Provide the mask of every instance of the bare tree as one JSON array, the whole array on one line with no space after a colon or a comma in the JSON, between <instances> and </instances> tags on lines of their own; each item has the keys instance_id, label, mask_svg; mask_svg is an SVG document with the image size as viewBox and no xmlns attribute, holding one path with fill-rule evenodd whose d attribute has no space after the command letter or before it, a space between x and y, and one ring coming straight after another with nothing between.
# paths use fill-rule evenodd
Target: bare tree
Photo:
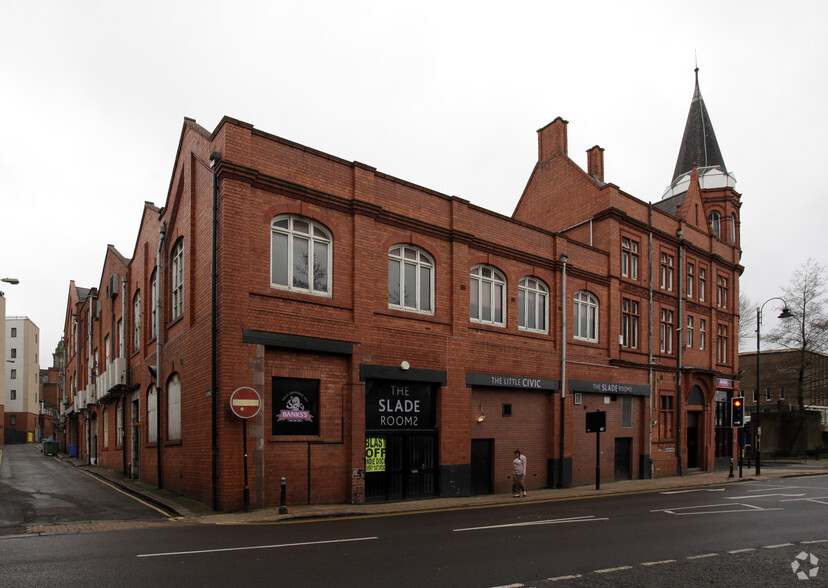
<instances>
[{"instance_id":1,"label":"bare tree","mask_svg":"<svg viewBox=\"0 0 828 588\"><path fill-rule=\"evenodd\" d=\"M757 304L743 293L739 294L739 327L738 332L740 349L745 348L741 342L755 337L756 309Z\"/></svg>"},{"instance_id":2,"label":"bare tree","mask_svg":"<svg viewBox=\"0 0 828 588\"><path fill-rule=\"evenodd\" d=\"M784 348L799 351L797 365L797 399L800 412L806 410L805 393L811 386L810 378L813 372L811 364L815 357L812 353L824 353L828 347L828 296L826 292L826 275L824 267L811 258L807 260L794 273L787 287L783 288L783 297L793 318L778 322L765 339L769 342Z\"/></svg>"}]
</instances>

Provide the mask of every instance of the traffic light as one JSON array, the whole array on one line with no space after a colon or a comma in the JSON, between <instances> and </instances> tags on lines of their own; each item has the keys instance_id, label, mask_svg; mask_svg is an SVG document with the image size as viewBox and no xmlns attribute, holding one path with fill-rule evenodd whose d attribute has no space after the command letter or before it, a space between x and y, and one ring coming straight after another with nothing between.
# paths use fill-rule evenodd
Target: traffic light
<instances>
[{"instance_id":1,"label":"traffic light","mask_svg":"<svg viewBox=\"0 0 828 588\"><path fill-rule=\"evenodd\" d=\"M735 397L731 399L731 427L744 427L744 397Z\"/></svg>"}]
</instances>

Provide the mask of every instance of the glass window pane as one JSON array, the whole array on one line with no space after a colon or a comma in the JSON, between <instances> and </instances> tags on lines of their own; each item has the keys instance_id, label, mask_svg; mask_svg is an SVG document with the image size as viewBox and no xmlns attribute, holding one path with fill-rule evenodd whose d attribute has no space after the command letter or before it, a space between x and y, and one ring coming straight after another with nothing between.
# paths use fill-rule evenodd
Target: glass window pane
<instances>
[{"instance_id":1,"label":"glass window pane","mask_svg":"<svg viewBox=\"0 0 828 588\"><path fill-rule=\"evenodd\" d=\"M273 222L273 227L276 227L284 229L288 229L289 227L289 220L288 218L284 218L277 221Z\"/></svg>"},{"instance_id":2,"label":"glass window pane","mask_svg":"<svg viewBox=\"0 0 828 588\"><path fill-rule=\"evenodd\" d=\"M393 259L389 259L389 272L388 281L389 293L388 298L389 304L400 306L400 262Z\"/></svg>"},{"instance_id":3,"label":"glass window pane","mask_svg":"<svg viewBox=\"0 0 828 588\"><path fill-rule=\"evenodd\" d=\"M528 322L527 326L532 329L536 328L536 294L533 292L529 292L528 295L527 307L528 313Z\"/></svg>"},{"instance_id":4,"label":"glass window pane","mask_svg":"<svg viewBox=\"0 0 828 588\"><path fill-rule=\"evenodd\" d=\"M295 220L294 218L293 227L294 232L309 234L309 224L305 221Z\"/></svg>"},{"instance_id":5,"label":"glass window pane","mask_svg":"<svg viewBox=\"0 0 828 588\"><path fill-rule=\"evenodd\" d=\"M470 282L470 317L474 319L479 319L479 284L477 280L473 279Z\"/></svg>"},{"instance_id":6,"label":"glass window pane","mask_svg":"<svg viewBox=\"0 0 828 588\"><path fill-rule=\"evenodd\" d=\"M492 283L485 281L480 285L482 286L481 293L481 320L488 322L491 322L492 318L492 309L491 305L492 299Z\"/></svg>"},{"instance_id":7,"label":"glass window pane","mask_svg":"<svg viewBox=\"0 0 828 588\"><path fill-rule=\"evenodd\" d=\"M526 315L525 302L526 294L524 290L520 288L519 293L518 303L519 311L519 327L526 328Z\"/></svg>"},{"instance_id":8,"label":"glass window pane","mask_svg":"<svg viewBox=\"0 0 828 588\"><path fill-rule=\"evenodd\" d=\"M271 272L271 283L288 286L288 264L287 260L288 256L288 236L281 233L272 233Z\"/></svg>"},{"instance_id":9,"label":"glass window pane","mask_svg":"<svg viewBox=\"0 0 828 588\"><path fill-rule=\"evenodd\" d=\"M420 310L431 311L431 269L427 267L420 267Z\"/></svg>"},{"instance_id":10,"label":"glass window pane","mask_svg":"<svg viewBox=\"0 0 828 588\"><path fill-rule=\"evenodd\" d=\"M313 278L315 291L328 292L328 277L329 273L328 262L328 244L323 242L314 242L313 270L314 274Z\"/></svg>"},{"instance_id":11,"label":"glass window pane","mask_svg":"<svg viewBox=\"0 0 828 588\"><path fill-rule=\"evenodd\" d=\"M537 328L540 330L546 330L546 294L538 294L538 321Z\"/></svg>"},{"instance_id":12,"label":"glass window pane","mask_svg":"<svg viewBox=\"0 0 828 588\"><path fill-rule=\"evenodd\" d=\"M404 266L404 306L411 308L416 308L416 265L407 262Z\"/></svg>"},{"instance_id":13,"label":"glass window pane","mask_svg":"<svg viewBox=\"0 0 828 588\"><path fill-rule=\"evenodd\" d=\"M404 247L404 255L406 259L416 260L417 258L417 250L410 248L406 247L405 249Z\"/></svg>"},{"instance_id":14,"label":"glass window pane","mask_svg":"<svg viewBox=\"0 0 828 588\"><path fill-rule=\"evenodd\" d=\"M494 291L494 303L495 307L494 322L497 323L503 323L503 286L500 284L496 284Z\"/></svg>"},{"instance_id":15,"label":"glass window pane","mask_svg":"<svg viewBox=\"0 0 828 588\"><path fill-rule=\"evenodd\" d=\"M293 237L293 285L294 287L308 289L308 266L309 244L307 239Z\"/></svg>"}]
</instances>

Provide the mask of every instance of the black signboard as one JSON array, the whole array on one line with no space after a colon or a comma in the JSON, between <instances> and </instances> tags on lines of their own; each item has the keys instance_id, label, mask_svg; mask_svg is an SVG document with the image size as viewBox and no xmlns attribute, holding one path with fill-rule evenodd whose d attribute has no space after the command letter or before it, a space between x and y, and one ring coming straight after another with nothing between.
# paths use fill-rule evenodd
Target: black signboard
<instances>
[{"instance_id":1,"label":"black signboard","mask_svg":"<svg viewBox=\"0 0 828 588\"><path fill-rule=\"evenodd\" d=\"M273 393L273 435L319 435L319 380L273 377L272 381Z\"/></svg>"},{"instance_id":2,"label":"black signboard","mask_svg":"<svg viewBox=\"0 0 828 588\"><path fill-rule=\"evenodd\" d=\"M593 433L606 432L606 411L597 411L595 412L590 412L586 413L586 433Z\"/></svg>"},{"instance_id":3,"label":"black signboard","mask_svg":"<svg viewBox=\"0 0 828 588\"><path fill-rule=\"evenodd\" d=\"M376 380L370 380L366 387L366 429L379 430L433 429L435 425L433 396L435 391L432 384L423 382Z\"/></svg>"}]
</instances>

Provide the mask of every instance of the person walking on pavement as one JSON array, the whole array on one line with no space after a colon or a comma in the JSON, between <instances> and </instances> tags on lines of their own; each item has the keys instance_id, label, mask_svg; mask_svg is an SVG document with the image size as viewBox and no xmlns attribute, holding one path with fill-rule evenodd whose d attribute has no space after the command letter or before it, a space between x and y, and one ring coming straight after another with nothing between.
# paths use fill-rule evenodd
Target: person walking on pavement
<instances>
[{"instance_id":1,"label":"person walking on pavement","mask_svg":"<svg viewBox=\"0 0 828 588\"><path fill-rule=\"evenodd\" d=\"M519 449L516 449L514 453L513 468L513 487L514 497L519 497L522 490L523 497L527 496L525 484L525 479L527 464L526 458Z\"/></svg>"}]
</instances>

